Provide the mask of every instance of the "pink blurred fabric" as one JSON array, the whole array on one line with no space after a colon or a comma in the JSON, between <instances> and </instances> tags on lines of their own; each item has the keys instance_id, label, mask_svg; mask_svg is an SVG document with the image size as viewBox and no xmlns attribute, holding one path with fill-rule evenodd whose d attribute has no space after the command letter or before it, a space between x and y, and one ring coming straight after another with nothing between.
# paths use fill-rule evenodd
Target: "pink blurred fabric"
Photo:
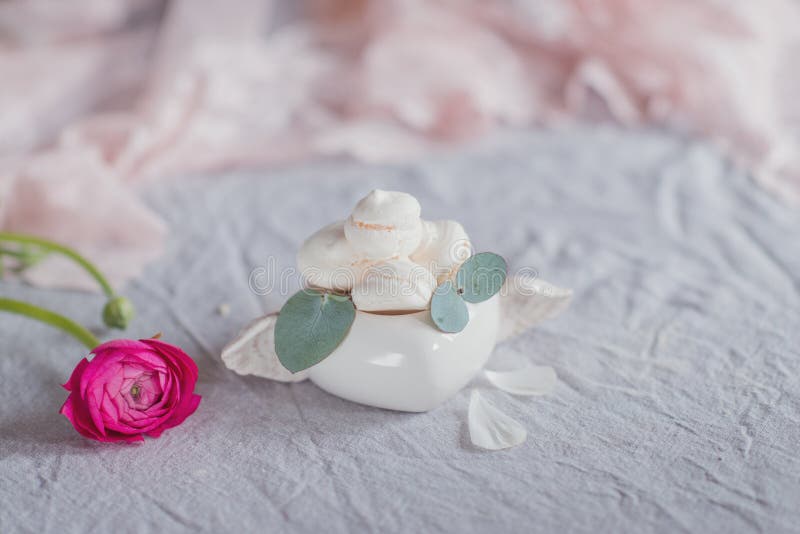
<instances>
[{"instance_id":1,"label":"pink blurred fabric","mask_svg":"<svg viewBox=\"0 0 800 534\"><path fill-rule=\"evenodd\" d=\"M73 244L108 267L118 284L135 275L163 249L167 233L159 220L139 199L142 190L157 181L236 167L261 167L316 156L348 156L367 161L401 160L478 136L498 127L554 123L567 120L613 120L622 124L657 123L713 140L768 187L791 202L800 202L800 109L795 102L800 77L791 60L800 49L800 7L792 0L363 0L312 0L277 3L267 0L91 0L78 4L47 0L11 0L0 4L0 115L0 227L49 235ZM36 283L65 283L64 273L47 263L28 273ZM83 285L77 274L66 283Z\"/></svg>"}]
</instances>

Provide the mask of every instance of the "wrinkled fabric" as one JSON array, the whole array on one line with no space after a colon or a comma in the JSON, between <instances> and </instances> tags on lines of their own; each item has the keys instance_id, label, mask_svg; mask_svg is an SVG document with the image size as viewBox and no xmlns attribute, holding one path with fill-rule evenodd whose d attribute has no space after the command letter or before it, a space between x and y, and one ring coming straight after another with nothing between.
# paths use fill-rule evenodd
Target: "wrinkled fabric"
<instances>
[{"instance_id":1,"label":"wrinkled fabric","mask_svg":"<svg viewBox=\"0 0 800 534\"><path fill-rule=\"evenodd\" d=\"M147 203L174 228L174 244L128 292L139 312L125 336L144 339L158 331L197 359L202 407L180 426L139 447L105 446L81 438L57 411L66 394L60 387L85 350L65 335L20 317L0 315L0 531L62 534L133 529L139 532L352 532L669 533L793 532L800 523L797 408L800 404L800 249L796 246L800 215L764 192L709 147L656 131L584 127L493 138L477 148L396 165L313 164L261 173L237 173L178 184L149 194ZM533 365L554 367L559 380L552 394L542 397L509 396L480 377L440 408L426 414L402 414L357 405L327 394L309 382L285 384L235 374L218 358L222 348L249 319L279 308L298 286L270 287L264 272L294 267L296 251L309 234L329 221L344 218L355 202L373 188L409 191L421 200L424 218L460 220L477 248L503 253L512 273L526 266L554 284L575 289L571 305L563 314L497 346L486 368L502 372ZM527 442L506 452L485 452L471 446L466 413L472 388L528 430ZM41 290L5 282L3 294L51 306L99 329L102 296ZM120 334L98 330L105 339Z\"/></svg>"}]
</instances>

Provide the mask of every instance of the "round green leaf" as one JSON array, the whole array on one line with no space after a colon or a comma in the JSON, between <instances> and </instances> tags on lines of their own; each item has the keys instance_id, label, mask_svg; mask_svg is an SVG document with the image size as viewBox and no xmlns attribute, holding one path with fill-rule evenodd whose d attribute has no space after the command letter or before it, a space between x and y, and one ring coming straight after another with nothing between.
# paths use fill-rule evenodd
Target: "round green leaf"
<instances>
[{"instance_id":1,"label":"round green leaf","mask_svg":"<svg viewBox=\"0 0 800 534\"><path fill-rule=\"evenodd\" d=\"M469 319L469 313L466 305L452 282L448 280L439 286L434 293L431 302L431 315L432 319L436 325L441 331L449 333L456 333L462 331L468 323Z\"/></svg>"},{"instance_id":2,"label":"round green leaf","mask_svg":"<svg viewBox=\"0 0 800 534\"><path fill-rule=\"evenodd\" d=\"M293 374L317 364L331 354L345 338L355 318L355 307L349 298L326 293L311 289L304 289L292 296L281 309L275 325L275 350L282 365Z\"/></svg>"},{"instance_id":3,"label":"round green leaf","mask_svg":"<svg viewBox=\"0 0 800 534\"><path fill-rule=\"evenodd\" d=\"M471 303L478 303L487 300L499 292L505 282L507 275L507 264L503 257L493 253L486 252L474 255L467 259L457 272L456 285L464 300Z\"/></svg>"}]
</instances>

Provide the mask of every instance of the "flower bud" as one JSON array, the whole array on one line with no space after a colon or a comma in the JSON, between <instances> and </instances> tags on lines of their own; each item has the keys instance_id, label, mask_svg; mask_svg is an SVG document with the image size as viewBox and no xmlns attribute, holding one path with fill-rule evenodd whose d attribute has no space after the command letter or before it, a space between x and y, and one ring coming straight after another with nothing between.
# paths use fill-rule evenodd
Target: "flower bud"
<instances>
[{"instance_id":1,"label":"flower bud","mask_svg":"<svg viewBox=\"0 0 800 534\"><path fill-rule=\"evenodd\" d=\"M125 329L130 321L134 316L135 312L132 303L126 298L122 296L118 296L109 300L106 304L103 310L103 320L105 325L112 328Z\"/></svg>"}]
</instances>

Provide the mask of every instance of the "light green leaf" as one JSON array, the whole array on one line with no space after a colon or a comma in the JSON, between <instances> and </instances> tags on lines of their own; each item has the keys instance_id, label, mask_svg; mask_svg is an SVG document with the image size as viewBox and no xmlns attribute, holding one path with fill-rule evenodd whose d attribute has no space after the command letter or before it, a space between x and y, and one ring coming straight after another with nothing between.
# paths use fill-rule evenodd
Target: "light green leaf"
<instances>
[{"instance_id":1,"label":"light green leaf","mask_svg":"<svg viewBox=\"0 0 800 534\"><path fill-rule=\"evenodd\" d=\"M467 307L452 282L448 280L440 285L434 292L431 302L431 315L432 319L436 325L441 331L449 333L456 333L462 331L468 323L469 319L469 315Z\"/></svg>"},{"instance_id":2,"label":"light green leaf","mask_svg":"<svg viewBox=\"0 0 800 534\"><path fill-rule=\"evenodd\" d=\"M457 273L456 286L464 300L471 303L478 303L487 300L499 292L505 282L507 275L507 265L505 260L497 254L487 252L474 255L466 260Z\"/></svg>"},{"instance_id":3,"label":"light green leaf","mask_svg":"<svg viewBox=\"0 0 800 534\"><path fill-rule=\"evenodd\" d=\"M282 365L293 374L317 364L331 354L345 338L355 318L355 307L348 297L339 296L312 289L305 289L297 293L288 300L281 310L275 325L275 350Z\"/></svg>"}]
</instances>

